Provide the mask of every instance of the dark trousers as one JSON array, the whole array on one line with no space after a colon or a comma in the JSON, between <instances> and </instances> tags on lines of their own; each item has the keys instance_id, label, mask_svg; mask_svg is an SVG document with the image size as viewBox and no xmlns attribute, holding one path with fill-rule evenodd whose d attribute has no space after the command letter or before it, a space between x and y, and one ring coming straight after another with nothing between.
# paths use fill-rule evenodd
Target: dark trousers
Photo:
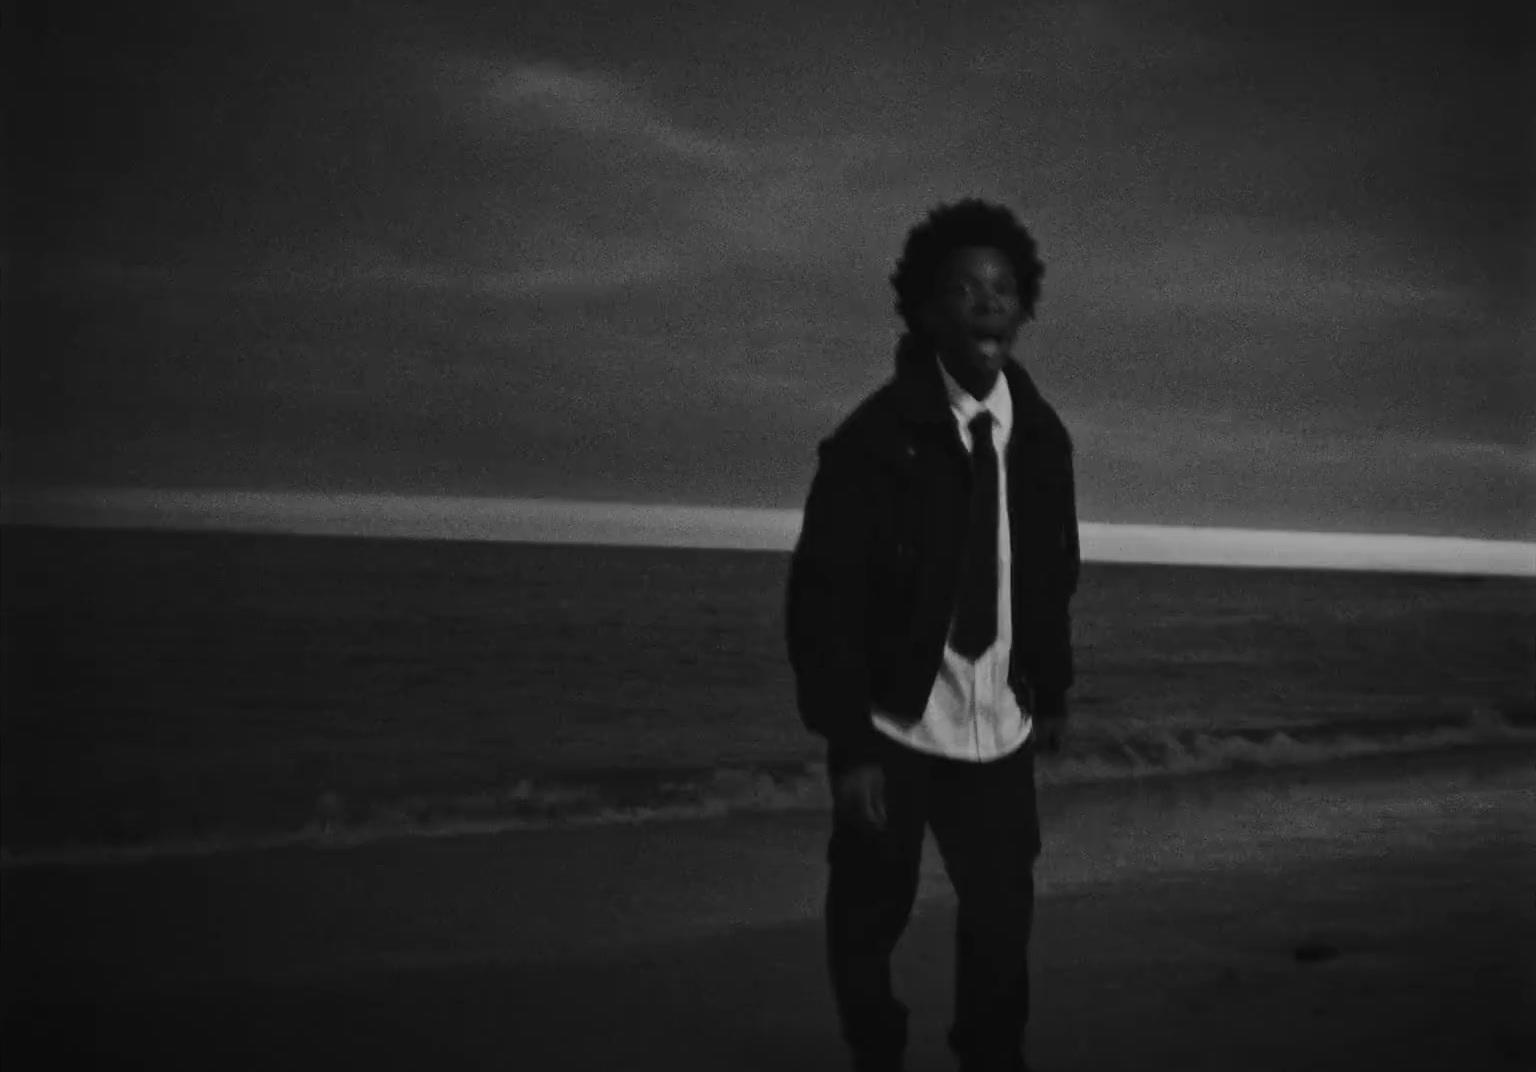
<instances>
[{"instance_id":1,"label":"dark trousers","mask_svg":"<svg viewBox=\"0 0 1536 1072\"><path fill-rule=\"evenodd\" d=\"M1027 955L1034 901L1033 865L1041 848L1034 779L1033 740L1000 761L976 763L929 756L889 740L882 748L887 820L883 832L870 829L836 808L829 850L830 877L826 903L826 933L833 989L842 1030L860 1068L890 1063L905 1049L908 1011L892 992L891 955L908 922L916 896L925 831L930 825L958 901L954 1018L948 1041L966 1068L1021 1069L1023 1037L1030 1007Z\"/></svg>"}]
</instances>

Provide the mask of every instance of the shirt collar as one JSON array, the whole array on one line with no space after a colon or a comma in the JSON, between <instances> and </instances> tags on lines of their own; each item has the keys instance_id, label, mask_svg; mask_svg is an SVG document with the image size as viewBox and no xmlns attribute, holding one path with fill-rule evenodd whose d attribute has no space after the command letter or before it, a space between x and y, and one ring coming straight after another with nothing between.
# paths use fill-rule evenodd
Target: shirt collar
<instances>
[{"instance_id":1,"label":"shirt collar","mask_svg":"<svg viewBox=\"0 0 1536 1072\"><path fill-rule=\"evenodd\" d=\"M992 389L984 400L978 400L963 388L952 376L936 354L934 358L942 377L951 411L960 425L966 426L984 410L989 411L998 425L1001 438L1005 442L1011 429L1013 414L1012 398L1005 375L998 376Z\"/></svg>"}]
</instances>

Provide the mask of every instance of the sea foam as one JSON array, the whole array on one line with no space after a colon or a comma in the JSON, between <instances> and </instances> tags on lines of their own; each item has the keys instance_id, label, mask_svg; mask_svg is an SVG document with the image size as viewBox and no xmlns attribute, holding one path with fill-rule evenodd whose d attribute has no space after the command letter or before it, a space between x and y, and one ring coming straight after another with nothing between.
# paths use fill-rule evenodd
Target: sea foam
<instances>
[{"instance_id":1,"label":"sea foam","mask_svg":"<svg viewBox=\"0 0 1536 1072\"><path fill-rule=\"evenodd\" d=\"M504 831L699 820L742 814L807 811L831 806L825 764L810 762L731 765L692 770L613 770L518 778L502 789L468 794L443 793L372 802L348 801L333 792L321 796L309 821L297 828L128 844L60 846L2 853L0 867L114 863L285 847L344 848L393 838L474 836ZM1039 759L1036 778L1044 796L1057 787L1252 769L1313 767L1331 762L1418 753L1536 746L1536 726L1488 712L1466 719L1408 729L1399 723L1346 730L1141 733L1124 737L1079 740L1061 754Z\"/></svg>"}]
</instances>

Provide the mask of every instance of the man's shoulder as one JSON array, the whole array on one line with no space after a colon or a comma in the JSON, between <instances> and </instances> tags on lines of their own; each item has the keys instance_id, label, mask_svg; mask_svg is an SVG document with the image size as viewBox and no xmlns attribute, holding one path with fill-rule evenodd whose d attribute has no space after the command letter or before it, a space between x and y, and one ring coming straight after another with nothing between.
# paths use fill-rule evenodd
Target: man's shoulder
<instances>
[{"instance_id":1,"label":"man's shoulder","mask_svg":"<svg viewBox=\"0 0 1536 1072\"><path fill-rule=\"evenodd\" d=\"M896 383L893 377L865 396L820 443L821 454L867 456L887 453L902 441L902 426Z\"/></svg>"},{"instance_id":2,"label":"man's shoulder","mask_svg":"<svg viewBox=\"0 0 1536 1072\"><path fill-rule=\"evenodd\" d=\"M822 456L875 459L903 454L911 442L918 426L948 427L950 416L948 402L942 396L942 386L935 377L931 383L909 365L905 376L899 371L864 397L821 442L819 450ZM1007 377L1016 428L1028 428L1033 439L1070 455L1073 448L1070 432L1057 410L1041 393L1030 376L1020 365L1013 365Z\"/></svg>"},{"instance_id":3,"label":"man's shoulder","mask_svg":"<svg viewBox=\"0 0 1536 1072\"><path fill-rule=\"evenodd\" d=\"M1069 453L1073 451L1073 442L1069 429L1056 407L1042 397L1040 400L1042 425L1046 430L1048 438L1057 443L1059 447Z\"/></svg>"},{"instance_id":4,"label":"man's shoulder","mask_svg":"<svg viewBox=\"0 0 1536 1072\"><path fill-rule=\"evenodd\" d=\"M1010 378L1010 389L1014 410L1016 427L1026 427L1036 432L1032 438L1042 441L1070 454L1073 449L1072 437L1058 411L1042 394L1027 373L1019 367Z\"/></svg>"}]
</instances>

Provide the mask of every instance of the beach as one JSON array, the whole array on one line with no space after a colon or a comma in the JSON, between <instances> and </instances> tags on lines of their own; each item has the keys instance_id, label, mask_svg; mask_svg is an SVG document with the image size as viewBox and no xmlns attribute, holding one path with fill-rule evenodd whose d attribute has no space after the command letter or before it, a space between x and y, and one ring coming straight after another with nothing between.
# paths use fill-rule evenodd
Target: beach
<instances>
[{"instance_id":1,"label":"beach","mask_svg":"<svg viewBox=\"0 0 1536 1072\"><path fill-rule=\"evenodd\" d=\"M8 866L3 870L6 1067L188 1068L835 1069L845 1067L825 979L819 916L827 816L806 811L697 820L378 839L361 843L62 865ZM1204 1069L1528 1069L1536 1048L1536 751L1511 748L1041 789L1044 840L1032 960L1035 1000L1029 1055L1039 1069ZM897 990L913 1009L911 1070L953 1068L941 1042L949 1009L953 899L930 846L918 908L896 959Z\"/></svg>"},{"instance_id":2,"label":"beach","mask_svg":"<svg viewBox=\"0 0 1536 1072\"><path fill-rule=\"evenodd\" d=\"M780 632L783 555L226 535L8 531L4 573L3 1043L7 1068L366 1069L843 1069L819 923L828 819L822 748L796 717ZM1528 1068L1536 1058L1536 775L1529 580L1090 565L1079 602L1080 677L1066 752L1037 765L1045 848L1038 869L1031 1057L1038 1069ZM911 1070L953 1068L942 1042L950 1004L954 899L930 843L917 910L896 958L898 989L913 1009Z\"/></svg>"}]
</instances>

